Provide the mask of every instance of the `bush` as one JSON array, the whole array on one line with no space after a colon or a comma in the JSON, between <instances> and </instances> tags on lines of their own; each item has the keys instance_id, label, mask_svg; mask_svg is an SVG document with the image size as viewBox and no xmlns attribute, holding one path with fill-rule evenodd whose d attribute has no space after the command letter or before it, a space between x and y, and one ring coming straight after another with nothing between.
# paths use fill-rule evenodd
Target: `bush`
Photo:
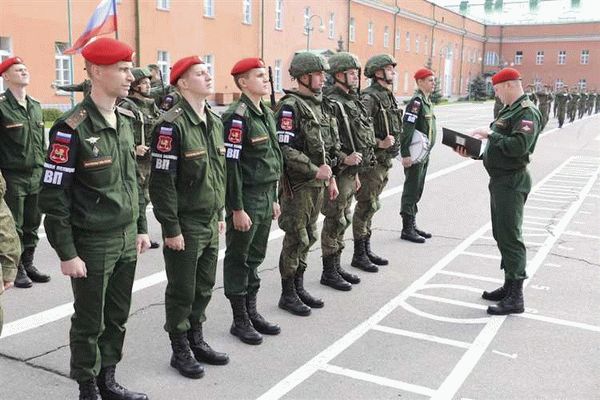
<instances>
[{"instance_id":1,"label":"bush","mask_svg":"<svg viewBox=\"0 0 600 400\"><path fill-rule=\"evenodd\" d=\"M43 109L43 120L47 122L52 122L58 119L63 113L64 112L60 110L55 108L46 108L48 109Z\"/></svg>"}]
</instances>

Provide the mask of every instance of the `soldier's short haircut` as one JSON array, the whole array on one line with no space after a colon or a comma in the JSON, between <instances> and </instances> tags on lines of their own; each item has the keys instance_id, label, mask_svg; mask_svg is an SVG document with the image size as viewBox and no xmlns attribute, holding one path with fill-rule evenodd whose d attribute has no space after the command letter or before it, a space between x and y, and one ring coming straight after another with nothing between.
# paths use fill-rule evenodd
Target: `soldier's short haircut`
<instances>
[{"instance_id":1,"label":"soldier's short haircut","mask_svg":"<svg viewBox=\"0 0 600 400\"><path fill-rule=\"evenodd\" d=\"M240 88L239 80L243 78L247 79L249 76L249 72L251 71L246 71L246 72L238 74L233 77L234 78L234 82L238 89L242 90L241 86Z\"/></svg>"}]
</instances>

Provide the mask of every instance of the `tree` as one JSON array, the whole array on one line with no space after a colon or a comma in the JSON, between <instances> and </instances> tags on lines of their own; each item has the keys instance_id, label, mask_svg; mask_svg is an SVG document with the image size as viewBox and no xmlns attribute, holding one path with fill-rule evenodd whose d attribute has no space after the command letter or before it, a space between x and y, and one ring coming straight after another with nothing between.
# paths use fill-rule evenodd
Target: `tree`
<instances>
[{"instance_id":1,"label":"tree","mask_svg":"<svg viewBox=\"0 0 600 400\"><path fill-rule=\"evenodd\" d=\"M484 79L481 75L477 75L473 80L470 85L469 92L469 99L477 101L483 101L487 99L487 92L486 83Z\"/></svg>"},{"instance_id":2,"label":"tree","mask_svg":"<svg viewBox=\"0 0 600 400\"><path fill-rule=\"evenodd\" d=\"M430 99L434 104L438 104L442 98L443 96L441 92L440 82L439 78L436 78L436 84L434 90L431 94Z\"/></svg>"}]
</instances>

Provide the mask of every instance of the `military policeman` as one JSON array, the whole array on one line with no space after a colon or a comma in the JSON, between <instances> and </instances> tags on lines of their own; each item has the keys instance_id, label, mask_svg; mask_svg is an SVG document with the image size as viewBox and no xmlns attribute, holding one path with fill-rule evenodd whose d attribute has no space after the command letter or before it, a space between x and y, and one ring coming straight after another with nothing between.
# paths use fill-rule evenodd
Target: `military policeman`
<instances>
[{"instance_id":1,"label":"military policeman","mask_svg":"<svg viewBox=\"0 0 600 400\"><path fill-rule=\"evenodd\" d=\"M0 294L11 287L16 276L19 259L21 252L20 240L15 228L14 220L10 210L3 199L6 188L5 181L0 171L0 263L1 267L0 272ZM3 320L3 311L0 303L0 336L2 332Z\"/></svg>"},{"instance_id":2,"label":"military policeman","mask_svg":"<svg viewBox=\"0 0 600 400\"><path fill-rule=\"evenodd\" d=\"M368 116L372 119L376 141L376 147L375 151L376 163L371 167L360 171L361 190L356 194L357 202L353 219L354 239L362 238L365 254L372 263L378 265L388 265L388 260L373 253L371 249L371 227L373 216L380 208L379 198L388 181L388 173L392 166L392 161L399 153L400 139L402 123L402 112L392 92L393 81L395 74L396 61L389 54L382 54L371 57L366 63L364 73L366 77L371 79L371 85L362 92L362 100L366 107Z\"/></svg>"},{"instance_id":3,"label":"military policeman","mask_svg":"<svg viewBox=\"0 0 600 400\"><path fill-rule=\"evenodd\" d=\"M98 388L102 398L123 399L147 399L146 394L131 392L115 382L115 366L121 360L126 323L129 315L137 255L149 246L145 217L139 210L144 201L137 184L133 125L134 115L129 111L115 106L117 98L126 96L133 77L131 73L133 50L127 45L111 38L100 38L83 48L87 74L93 83L91 94L56 121L50 132L50 144L44 167L40 205L46 216L44 224L48 240L59 256L62 273L70 277L74 296L74 312L70 334L71 362L71 377L79 382L80 399L98 399Z\"/></svg>"},{"instance_id":4,"label":"military policeman","mask_svg":"<svg viewBox=\"0 0 600 400\"><path fill-rule=\"evenodd\" d=\"M296 315L309 316L312 308L320 308L324 306L323 300L313 297L304 287L304 273L307 267L308 250L317 240L317 219L322 208L325 189L330 200L335 200L338 194L336 179L332 169L337 166L341 154L336 122L329 109L322 99L322 89L325 82L325 71L329 69L327 61L322 56L307 52L300 52L295 55L290 63L289 73L298 83L298 90L286 90L276 110L277 133L284 160L284 170L279 191L281 210L279 226L285 232L279 262L279 266L282 282L282 294L278 306Z\"/></svg>"},{"instance_id":5,"label":"military policeman","mask_svg":"<svg viewBox=\"0 0 600 400\"><path fill-rule=\"evenodd\" d=\"M557 104L557 115L559 126L561 129L564 123L567 108L567 104L570 100L570 95L568 91L568 86L564 85L559 93L556 94L555 100L555 104Z\"/></svg>"},{"instance_id":6,"label":"military policeman","mask_svg":"<svg viewBox=\"0 0 600 400\"><path fill-rule=\"evenodd\" d=\"M200 361L215 365L226 365L230 359L227 354L214 351L204 340L202 323L206 320L205 312L211 298L215 280L219 246L219 235L224 229L223 213L225 198L225 149L223 139L223 125L218 115L208 108L206 98L214 92L212 77L203 61L197 56L190 56L181 59L173 65L170 78L171 84L176 86L181 94L181 101L160 118L155 128L151 146L152 158L150 192L156 218L160 223L163 231L165 268L168 281L165 296L166 322L164 327L169 335L173 352L170 363L181 375L195 379L204 376L204 369Z\"/></svg>"},{"instance_id":7,"label":"military policeman","mask_svg":"<svg viewBox=\"0 0 600 400\"><path fill-rule=\"evenodd\" d=\"M131 70L135 79L130 88L128 97L122 100L119 105L135 114L136 118L134 125L134 132L136 147L136 159L138 166L138 178L140 186L143 191L145 202L144 207L139 211L144 213L150 201L148 189L149 185L150 167L150 156L149 147L154 126L160 114L160 112L153 99L149 96L150 90L150 72L144 68L135 68ZM159 242L151 241L151 250L160 247Z\"/></svg>"},{"instance_id":8,"label":"military policeman","mask_svg":"<svg viewBox=\"0 0 600 400\"><path fill-rule=\"evenodd\" d=\"M435 144L436 136L436 128L435 117L430 96L435 87L435 79L432 71L426 68L422 68L417 71L414 76L418 89L407 105L403 119L403 127L401 139L401 150L402 164L404 168L405 179L401 201L401 212L403 223L401 238L416 243L423 243L433 235L418 228L416 224L417 205L422 195L429 161L429 156L419 163L413 164L409 149L415 129L427 136L431 147Z\"/></svg>"},{"instance_id":9,"label":"military policeman","mask_svg":"<svg viewBox=\"0 0 600 400\"><path fill-rule=\"evenodd\" d=\"M325 199L322 211L325 217L321 237L323 260L323 268L321 283L338 290L351 291L352 285L360 282L359 277L344 270L341 266L340 260L344 245L344 233L351 223L351 208L352 198L360 190L359 169L371 166L374 162L374 134L364 106L361 102L357 92L361 66L355 55L345 52L338 52L329 58L329 74L335 83L325 90L326 101L330 104L337 121L341 150L343 154L336 170L336 181L339 193L335 200ZM355 239L355 252L351 265L369 272L377 272L377 267L371 263L364 253L364 246ZM360 253L356 252L357 247L361 249Z\"/></svg>"},{"instance_id":10,"label":"military policeman","mask_svg":"<svg viewBox=\"0 0 600 400\"><path fill-rule=\"evenodd\" d=\"M230 300L234 319L230 332L247 344L261 344L263 339L261 334L275 335L280 333L280 327L266 320L257 310L257 295L260 285L258 269L265 257L272 220L279 218L280 210L277 195L277 186L283 167L283 161L277 138L273 112L262 100L262 96L269 94L269 79L264 63L259 58L246 58L237 62L231 70L236 86L243 92L240 100L233 102L223 116L227 177L226 200L226 249L223 267L225 296Z\"/></svg>"},{"instance_id":11,"label":"military policeman","mask_svg":"<svg viewBox=\"0 0 600 400\"><path fill-rule=\"evenodd\" d=\"M6 181L5 201L12 212L21 243L22 253L14 286L21 288L30 288L33 282L48 282L51 276L41 273L33 264L34 255L38 240L38 229L41 222L41 214L37 204L41 187L40 183L45 152L43 115L40 103L26 93L26 89L30 80L30 75L20 56L7 59L0 64L0 75L8 89L0 95L0 168Z\"/></svg>"},{"instance_id":12,"label":"military policeman","mask_svg":"<svg viewBox=\"0 0 600 400\"><path fill-rule=\"evenodd\" d=\"M481 139L488 138L488 143L482 157L484 165L490 177L489 188L490 193L492 226L493 234L501 254L501 267L504 271L505 281L503 286L491 292L484 291L482 298L499 302L487 308L487 313L495 315L504 315L512 313L520 313L524 312L523 282L526 277L526 250L522 236L522 228L524 205L531 187L531 179L527 168L541 129L541 115L536 107L523 92L520 73L513 68L505 68L492 77L495 92L503 101L506 106L495 121L491 125L491 131L484 129L474 130L473 135ZM459 148L458 153L465 155L464 148Z\"/></svg>"}]
</instances>

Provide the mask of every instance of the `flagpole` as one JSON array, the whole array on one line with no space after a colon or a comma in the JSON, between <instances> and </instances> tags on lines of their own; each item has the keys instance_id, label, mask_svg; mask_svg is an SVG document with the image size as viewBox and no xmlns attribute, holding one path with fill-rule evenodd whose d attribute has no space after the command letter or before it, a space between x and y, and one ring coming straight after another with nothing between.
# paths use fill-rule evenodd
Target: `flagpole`
<instances>
[{"instance_id":1,"label":"flagpole","mask_svg":"<svg viewBox=\"0 0 600 400\"><path fill-rule=\"evenodd\" d=\"M68 16L68 32L69 48L71 48L73 44L72 41L72 35L71 12L71 0L67 0ZM74 85L74 61L72 53L69 57L70 63L70 83ZM74 107L75 103L75 93L72 91L70 94L71 107Z\"/></svg>"},{"instance_id":2,"label":"flagpole","mask_svg":"<svg viewBox=\"0 0 600 400\"><path fill-rule=\"evenodd\" d=\"M115 15L114 17L115 19L115 39L119 39L118 27L117 8L116 0L112 0L113 7Z\"/></svg>"}]
</instances>

